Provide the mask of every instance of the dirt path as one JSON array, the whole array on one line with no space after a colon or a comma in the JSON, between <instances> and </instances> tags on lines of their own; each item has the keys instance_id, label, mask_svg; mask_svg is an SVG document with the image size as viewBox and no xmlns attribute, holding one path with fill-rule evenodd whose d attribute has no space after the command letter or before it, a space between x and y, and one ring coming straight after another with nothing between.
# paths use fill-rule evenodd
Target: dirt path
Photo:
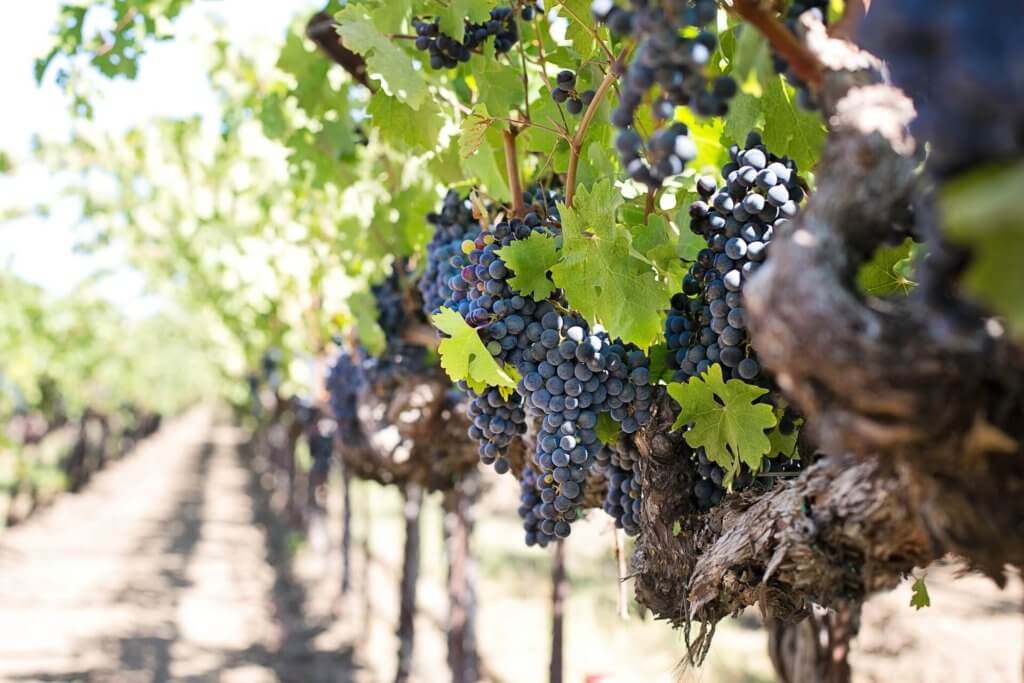
<instances>
[{"instance_id":1,"label":"dirt path","mask_svg":"<svg viewBox=\"0 0 1024 683\"><path fill-rule=\"evenodd\" d=\"M0 681L75 681L128 683L174 681L240 683L279 681L313 683L357 680L350 649L316 650L317 625L302 621L303 589L276 560L284 541L268 532L255 478L240 462L237 431L213 426L209 413L198 409L174 421L132 455L99 475L82 494L62 497L53 507L0 538Z\"/></svg>"}]
</instances>

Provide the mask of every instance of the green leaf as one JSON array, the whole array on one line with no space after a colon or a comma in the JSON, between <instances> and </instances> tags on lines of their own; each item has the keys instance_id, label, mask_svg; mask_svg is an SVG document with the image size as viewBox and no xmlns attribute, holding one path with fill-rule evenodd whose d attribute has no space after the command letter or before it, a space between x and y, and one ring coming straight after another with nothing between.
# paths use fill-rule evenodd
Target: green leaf
<instances>
[{"instance_id":1,"label":"green leaf","mask_svg":"<svg viewBox=\"0 0 1024 683\"><path fill-rule=\"evenodd\" d=\"M616 223L616 212L623 199L610 181L601 181L590 191L583 187L578 190L573 208L559 206L563 230L562 261L551 268L556 286L564 289L570 304L589 320L603 325L611 337L634 343L645 350L661 336L665 306L675 287L666 280L659 280L657 272L648 261L638 257L632 245L630 232Z\"/></svg>"},{"instance_id":2,"label":"green leaf","mask_svg":"<svg viewBox=\"0 0 1024 683\"><path fill-rule=\"evenodd\" d=\"M723 137L726 142L743 146L748 133L757 127L761 117L761 99L745 93L739 93L730 101L728 113L725 118L725 124L723 132Z\"/></svg>"},{"instance_id":3,"label":"green leaf","mask_svg":"<svg viewBox=\"0 0 1024 683\"><path fill-rule=\"evenodd\" d=\"M427 87L422 75L422 71L416 69L411 58L391 41L388 37L380 32L361 7L351 4L337 14L338 25L337 30L347 48L365 56L369 73L373 76L382 78L393 95L404 101L411 107L418 110L428 94Z\"/></svg>"},{"instance_id":4,"label":"green leaf","mask_svg":"<svg viewBox=\"0 0 1024 683\"><path fill-rule=\"evenodd\" d=\"M465 22L467 18L474 23L481 23L490 18L490 9L496 4L491 0L439 0L432 5L440 24L440 30L459 42L463 42L465 31Z\"/></svg>"},{"instance_id":5,"label":"green leaf","mask_svg":"<svg viewBox=\"0 0 1024 683\"><path fill-rule=\"evenodd\" d=\"M523 81L519 70L496 59L493 54L493 46L488 44L483 58L470 61L481 100L489 114L498 117L507 117L510 111L521 103L524 97Z\"/></svg>"},{"instance_id":6,"label":"green leaf","mask_svg":"<svg viewBox=\"0 0 1024 683\"><path fill-rule=\"evenodd\" d=\"M481 107L469 114L462 122L460 127L459 146L459 154L462 159L467 159L477 152L484 141L485 136L494 119L486 115L486 109Z\"/></svg>"},{"instance_id":7,"label":"green leaf","mask_svg":"<svg viewBox=\"0 0 1024 683\"><path fill-rule=\"evenodd\" d=\"M1007 321L1011 334L1024 337L1024 268L1020 267L1024 251L1024 215L1018 209L1024 178L1024 162L1015 164L992 166L975 170L942 186L939 191L940 213L943 229L951 240L972 248L973 258L964 280L965 286Z\"/></svg>"},{"instance_id":8,"label":"green leaf","mask_svg":"<svg viewBox=\"0 0 1024 683\"><path fill-rule=\"evenodd\" d=\"M764 455L768 453L771 445L765 431L776 425L776 417L768 404L753 404L754 400L768 392L764 389L736 379L724 383L720 364L715 363L701 378L692 378L686 383L671 383L667 392L679 404L681 411L672 428L677 429L687 424L692 425L683 437L692 448L704 447L709 459L723 467L728 475L735 476L741 463L754 470L759 470Z\"/></svg>"},{"instance_id":9,"label":"green leaf","mask_svg":"<svg viewBox=\"0 0 1024 683\"><path fill-rule=\"evenodd\" d=\"M913 245L913 241L908 238L902 244L895 246L884 246L877 249L871 260L865 263L860 267L857 277L857 282L861 291L868 295L881 297L895 294L906 295L912 290L916 283L907 278L903 271L902 265L908 262Z\"/></svg>"},{"instance_id":10,"label":"green leaf","mask_svg":"<svg viewBox=\"0 0 1024 683\"><path fill-rule=\"evenodd\" d=\"M516 380L500 366L484 345L476 330L469 326L457 312L444 307L440 312L431 316L432 324L448 336L441 341L438 349L441 359L441 365L453 381L465 380L470 388L479 393L483 391L489 386L503 387L511 390L516 387Z\"/></svg>"},{"instance_id":11,"label":"green leaf","mask_svg":"<svg viewBox=\"0 0 1024 683\"><path fill-rule=\"evenodd\" d=\"M717 174L722 165L728 161L728 149L722 143L724 124L721 118L698 119L689 108L679 107L676 114L676 119L687 125L691 137L697 145L698 153L697 157L689 166L698 171L710 171Z\"/></svg>"},{"instance_id":12,"label":"green leaf","mask_svg":"<svg viewBox=\"0 0 1024 683\"><path fill-rule=\"evenodd\" d=\"M444 121L436 103L431 100L425 100L417 111L395 97L389 95L382 90L373 94L367 112L372 117L373 125L379 132L382 140L398 150L416 150L431 151L437 146Z\"/></svg>"},{"instance_id":13,"label":"green leaf","mask_svg":"<svg viewBox=\"0 0 1024 683\"><path fill-rule=\"evenodd\" d=\"M651 347L647 353L649 361L648 365L649 371L650 383L654 384L660 381L670 381L674 370L669 367L669 352L667 344L663 342Z\"/></svg>"},{"instance_id":14,"label":"green leaf","mask_svg":"<svg viewBox=\"0 0 1024 683\"><path fill-rule=\"evenodd\" d=\"M798 457L797 448L797 443L802 420L800 420L789 435L783 434L777 425L768 431L767 435L770 443L770 447L767 456L773 458L778 456L782 456L791 459L795 459ZM779 418L780 412L776 410L776 417Z\"/></svg>"},{"instance_id":15,"label":"green leaf","mask_svg":"<svg viewBox=\"0 0 1024 683\"><path fill-rule=\"evenodd\" d=\"M350 294L348 305L355 320L356 328L356 333L361 345L373 355L378 357L386 348L386 339L384 331L377 322L379 313L375 299L371 292L364 290Z\"/></svg>"},{"instance_id":16,"label":"green leaf","mask_svg":"<svg viewBox=\"0 0 1024 683\"><path fill-rule=\"evenodd\" d=\"M923 577L917 577L911 588L912 593L909 605L917 610L931 606L930 596Z\"/></svg>"},{"instance_id":17,"label":"green leaf","mask_svg":"<svg viewBox=\"0 0 1024 683\"><path fill-rule=\"evenodd\" d=\"M399 33L403 22L412 8L412 0L378 0L376 6L368 12L375 24L382 33Z\"/></svg>"},{"instance_id":18,"label":"green leaf","mask_svg":"<svg viewBox=\"0 0 1024 683\"><path fill-rule=\"evenodd\" d=\"M559 14L565 17L568 23L566 29L566 38L572 42L574 48L582 60L588 60L596 51L597 43L590 30L597 25L593 22L590 8L591 0L557 0Z\"/></svg>"},{"instance_id":19,"label":"green leaf","mask_svg":"<svg viewBox=\"0 0 1024 683\"><path fill-rule=\"evenodd\" d=\"M796 103L794 90L784 81L782 76L775 76L766 80L762 104L764 116L764 142L768 149L780 156L787 155L797 162L800 171L805 172L810 171L818 160L826 132L820 113L804 111Z\"/></svg>"},{"instance_id":20,"label":"green leaf","mask_svg":"<svg viewBox=\"0 0 1024 683\"><path fill-rule=\"evenodd\" d=\"M634 249L655 265L662 272L668 271L678 264L677 244L679 236L666 218L660 214L654 213L649 216L645 225L636 226L633 231L633 245Z\"/></svg>"},{"instance_id":21,"label":"green leaf","mask_svg":"<svg viewBox=\"0 0 1024 683\"><path fill-rule=\"evenodd\" d=\"M622 434L618 423L606 411L599 414L595 432L599 440L606 445L616 443Z\"/></svg>"},{"instance_id":22,"label":"green leaf","mask_svg":"<svg viewBox=\"0 0 1024 683\"><path fill-rule=\"evenodd\" d=\"M682 532L682 526L680 521L677 519L673 520L672 531L673 536L679 536Z\"/></svg>"},{"instance_id":23,"label":"green leaf","mask_svg":"<svg viewBox=\"0 0 1024 683\"><path fill-rule=\"evenodd\" d=\"M498 250L497 254L516 275L509 280L509 285L518 293L539 301L547 298L554 289L554 284L548 276L548 271L559 261L559 257L555 236L535 231L526 239L513 241L510 245Z\"/></svg>"}]
</instances>

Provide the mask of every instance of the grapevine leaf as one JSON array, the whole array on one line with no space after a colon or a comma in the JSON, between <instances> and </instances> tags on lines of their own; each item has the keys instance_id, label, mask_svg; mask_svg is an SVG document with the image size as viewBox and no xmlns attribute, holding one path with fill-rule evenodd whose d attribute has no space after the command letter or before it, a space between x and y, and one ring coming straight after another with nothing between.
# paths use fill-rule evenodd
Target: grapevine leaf
<instances>
[{"instance_id":1,"label":"grapevine leaf","mask_svg":"<svg viewBox=\"0 0 1024 683\"><path fill-rule=\"evenodd\" d=\"M682 532L682 526L680 521L677 519L673 521L672 532L673 536L679 536Z\"/></svg>"},{"instance_id":2,"label":"grapevine leaf","mask_svg":"<svg viewBox=\"0 0 1024 683\"><path fill-rule=\"evenodd\" d=\"M728 114L725 118L725 123L723 133L723 138L726 142L741 145L745 143L747 134L757 126L761 118L761 100L749 94L739 93L730 101Z\"/></svg>"},{"instance_id":3,"label":"grapevine leaf","mask_svg":"<svg viewBox=\"0 0 1024 683\"><path fill-rule=\"evenodd\" d=\"M698 152L697 157L689 165L699 171L712 169L716 174L721 166L728 161L727 147L722 142L724 124L721 118L698 119L688 107L678 107L675 118L686 125L689 130L689 135L696 144Z\"/></svg>"},{"instance_id":4,"label":"grapevine leaf","mask_svg":"<svg viewBox=\"0 0 1024 683\"><path fill-rule=\"evenodd\" d=\"M348 300L348 304L355 321L356 333L361 345L373 355L378 356L385 350L386 344L385 334L377 321L379 314L375 299L370 292L366 290L352 293Z\"/></svg>"},{"instance_id":5,"label":"grapevine leaf","mask_svg":"<svg viewBox=\"0 0 1024 683\"><path fill-rule=\"evenodd\" d=\"M484 59L471 61L471 66L473 70L481 101L492 116L506 117L512 108L520 104L524 95L522 78L519 70L496 59L493 53L493 45L489 44L485 48Z\"/></svg>"},{"instance_id":6,"label":"grapevine leaf","mask_svg":"<svg viewBox=\"0 0 1024 683\"><path fill-rule=\"evenodd\" d=\"M790 156L803 172L809 171L817 161L826 134L826 130L819 113L805 111L796 104L794 90L785 83L782 76L775 76L766 79L764 94L761 101L764 115L764 144L776 154Z\"/></svg>"},{"instance_id":7,"label":"grapevine leaf","mask_svg":"<svg viewBox=\"0 0 1024 683\"><path fill-rule=\"evenodd\" d=\"M656 265L659 270L663 272L671 270L678 262L677 247L677 236L675 230L664 216L654 213L649 216L645 224L634 228L633 241L633 248L648 260Z\"/></svg>"},{"instance_id":8,"label":"grapevine leaf","mask_svg":"<svg viewBox=\"0 0 1024 683\"><path fill-rule=\"evenodd\" d=\"M727 473L735 473L743 463L755 471L760 468L763 456L770 451L771 443L764 431L776 425L776 417L768 404L753 404L754 400L767 393L767 390L739 380L723 381L721 366L716 363L700 378L692 378L686 383L671 383L667 392L679 404L681 411L672 428L677 429L687 424L692 425L683 437L692 448L703 447L710 459L724 468Z\"/></svg>"},{"instance_id":9,"label":"grapevine leaf","mask_svg":"<svg viewBox=\"0 0 1024 683\"><path fill-rule=\"evenodd\" d=\"M548 276L548 271L558 262L559 258L555 237L541 232L534 232L526 239L514 241L496 253L502 258L507 266L516 275L509 280L509 284L516 292L539 301L547 298L554 289L554 284Z\"/></svg>"},{"instance_id":10,"label":"grapevine leaf","mask_svg":"<svg viewBox=\"0 0 1024 683\"><path fill-rule=\"evenodd\" d=\"M663 380L669 380L674 371L669 365L669 350L665 342L654 345L648 350L649 366L649 374L651 385Z\"/></svg>"},{"instance_id":11,"label":"grapevine leaf","mask_svg":"<svg viewBox=\"0 0 1024 683\"><path fill-rule=\"evenodd\" d=\"M599 414L595 432L599 440L606 445L616 443L622 434L618 423L607 412Z\"/></svg>"},{"instance_id":12,"label":"grapevine leaf","mask_svg":"<svg viewBox=\"0 0 1024 683\"><path fill-rule=\"evenodd\" d=\"M399 33L403 22L412 8L412 0L376 0L376 6L368 12L375 24L382 33Z\"/></svg>"},{"instance_id":13,"label":"grapevine leaf","mask_svg":"<svg viewBox=\"0 0 1024 683\"><path fill-rule=\"evenodd\" d=\"M591 21L590 0L558 0L559 13L566 17L568 23L566 27L566 38L572 42L574 48L582 60L587 60L593 55L597 45L594 36L589 29L594 25Z\"/></svg>"},{"instance_id":14,"label":"grapevine leaf","mask_svg":"<svg viewBox=\"0 0 1024 683\"><path fill-rule=\"evenodd\" d=\"M441 364L452 381L464 380L470 388L479 393L489 386L503 387L510 390L516 388L516 380L500 366L484 345L476 330L469 326L457 312L443 307L440 312L431 316L433 324L448 336L441 341L438 349L441 359Z\"/></svg>"},{"instance_id":15,"label":"grapevine leaf","mask_svg":"<svg viewBox=\"0 0 1024 683\"><path fill-rule=\"evenodd\" d=\"M418 110L428 94L426 84L410 57L380 32L362 8L354 4L350 4L337 14L338 25L337 30L346 47L364 56L371 75L380 77L385 81L390 92L414 109Z\"/></svg>"},{"instance_id":16,"label":"grapevine leaf","mask_svg":"<svg viewBox=\"0 0 1024 683\"><path fill-rule=\"evenodd\" d=\"M462 159L467 159L477 152L484 141L485 136L494 119L486 115L486 110L481 111L478 109L469 114L463 121L460 128L459 145L459 154Z\"/></svg>"},{"instance_id":17,"label":"grapevine leaf","mask_svg":"<svg viewBox=\"0 0 1024 683\"><path fill-rule=\"evenodd\" d=\"M909 605L917 610L931 606L930 596L923 577L917 577L911 588L912 593Z\"/></svg>"},{"instance_id":18,"label":"grapevine leaf","mask_svg":"<svg viewBox=\"0 0 1024 683\"><path fill-rule=\"evenodd\" d=\"M673 287L668 282L660 281L651 265L635 255L629 231L616 223L616 211L622 202L622 197L610 181L601 181L589 191L582 187L577 192L573 209L559 205L563 231L562 261L551 268L556 286L564 289L571 305L589 320L602 324L611 337L634 343L646 349L660 336L665 304L671 296Z\"/></svg>"},{"instance_id":19,"label":"grapevine leaf","mask_svg":"<svg viewBox=\"0 0 1024 683\"><path fill-rule=\"evenodd\" d=\"M766 456L773 458L779 456L791 459L798 459L797 447L797 443L799 435L799 427L801 423L797 424L789 435L784 434L780 431L778 423L766 433L771 446ZM780 412L776 412L776 417L780 416Z\"/></svg>"},{"instance_id":20,"label":"grapevine leaf","mask_svg":"<svg viewBox=\"0 0 1024 683\"><path fill-rule=\"evenodd\" d=\"M742 93L757 96L762 95L761 79L774 77L775 73L772 67L771 52L767 41L759 31L744 29L738 32L731 67L731 75L738 81ZM730 113L736 100L730 103Z\"/></svg>"},{"instance_id":21,"label":"grapevine leaf","mask_svg":"<svg viewBox=\"0 0 1024 683\"><path fill-rule=\"evenodd\" d=\"M432 5L439 21L439 27L442 32L450 36L459 42L463 42L465 34L465 21L467 17L471 22L480 23L490 18L490 9L495 3L491 0L447 0L443 2L439 0Z\"/></svg>"},{"instance_id":22,"label":"grapevine leaf","mask_svg":"<svg viewBox=\"0 0 1024 683\"><path fill-rule=\"evenodd\" d=\"M367 111L372 118L374 127L380 132L382 140L398 149L433 150L438 143L443 121L436 103L431 100L424 101L417 112L398 99L389 95L382 90L373 95Z\"/></svg>"},{"instance_id":23,"label":"grapevine leaf","mask_svg":"<svg viewBox=\"0 0 1024 683\"><path fill-rule=\"evenodd\" d=\"M1014 335L1024 337L1024 297L1019 296L1024 289L1024 270L1019 265L1024 254L1024 221L1017 207L1024 182L1024 162L1010 165L982 168L946 184L940 190L940 212L944 229L951 239L972 248L973 258L965 277L965 286L1004 317Z\"/></svg>"},{"instance_id":24,"label":"grapevine leaf","mask_svg":"<svg viewBox=\"0 0 1024 683\"><path fill-rule=\"evenodd\" d=\"M910 256L913 243L909 238L901 244L896 246L884 246L878 249L871 260L862 265L858 273L857 280L860 290L866 294L879 297L895 294L907 295L916 284L905 276L901 271L900 265L906 262Z\"/></svg>"}]
</instances>

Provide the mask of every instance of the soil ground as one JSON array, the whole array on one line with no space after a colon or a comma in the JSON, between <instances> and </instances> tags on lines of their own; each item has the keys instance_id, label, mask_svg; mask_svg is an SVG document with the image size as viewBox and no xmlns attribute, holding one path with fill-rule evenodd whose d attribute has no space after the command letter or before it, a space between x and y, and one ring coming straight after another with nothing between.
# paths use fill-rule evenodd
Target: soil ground
<instances>
[{"instance_id":1,"label":"soil ground","mask_svg":"<svg viewBox=\"0 0 1024 683\"><path fill-rule=\"evenodd\" d=\"M243 432L219 424L210 410L198 409L174 420L130 455L100 473L81 494L61 496L54 505L0 536L0 681L118 683L185 681L192 683L371 683L393 679L401 540L400 499L396 491L361 483L354 490L353 592L340 595L339 508L337 480L332 480L324 516L314 517L307 537L287 530L272 498L274 479L267 465L243 446ZM932 566L926 578L933 606L918 612L909 607L910 583L867 603L852 659L858 683L1013 683L1021 681L1024 658L1024 589L1016 577L1004 591L980 576L958 577L955 564ZM699 671L681 671L685 650L681 635L648 618L633 603L629 622L616 617L616 576L609 524L596 513L575 530L569 546L571 586L566 631L566 683L583 683L587 675L606 683L668 683L680 680L718 683L773 681L762 631L754 614L720 624L708 664ZM478 631L487 679L498 683L543 683L547 665L548 555L522 547L515 510L518 487L508 478L489 477L475 540L480 601ZM444 565L439 498L433 495L425 505L414 680L423 683L446 682Z\"/></svg>"}]
</instances>

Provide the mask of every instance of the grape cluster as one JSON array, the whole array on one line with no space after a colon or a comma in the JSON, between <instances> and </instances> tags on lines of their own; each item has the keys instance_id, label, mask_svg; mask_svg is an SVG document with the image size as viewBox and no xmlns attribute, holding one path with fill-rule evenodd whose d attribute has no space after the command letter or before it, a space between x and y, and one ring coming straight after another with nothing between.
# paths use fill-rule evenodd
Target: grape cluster
<instances>
[{"instance_id":1,"label":"grape cluster","mask_svg":"<svg viewBox=\"0 0 1024 683\"><path fill-rule=\"evenodd\" d=\"M513 439L526 433L526 415L521 396L514 392L506 399L497 388L489 388L479 395L473 395L467 410L471 423L468 431L469 437L478 442L481 461L487 465L493 465L497 474L503 474L509 471L510 467L506 456Z\"/></svg>"},{"instance_id":2,"label":"grape cluster","mask_svg":"<svg viewBox=\"0 0 1024 683\"><path fill-rule=\"evenodd\" d=\"M639 519L642 493L638 470L640 455L633 443L625 438L615 445L605 449L608 461L604 469L608 485L607 496L602 509L615 520L616 527L624 530L627 535L636 536L640 531Z\"/></svg>"},{"instance_id":3,"label":"grape cluster","mask_svg":"<svg viewBox=\"0 0 1024 683\"><path fill-rule=\"evenodd\" d=\"M326 383L330 398L330 405L338 426L337 433L343 441L354 437L358 432L359 428L356 408L358 395L365 379L360 365L347 350L341 349L329 369Z\"/></svg>"},{"instance_id":4,"label":"grape cluster","mask_svg":"<svg viewBox=\"0 0 1024 683\"><path fill-rule=\"evenodd\" d=\"M536 471L528 465L524 468L520 484L520 505L518 509L519 516L523 521L526 545L545 547L556 538L553 534L546 533L541 528L543 518L539 512L543 504L538 486L538 477Z\"/></svg>"},{"instance_id":5,"label":"grape cluster","mask_svg":"<svg viewBox=\"0 0 1024 683\"><path fill-rule=\"evenodd\" d=\"M767 256L774 231L783 229L797 213L805 192L794 161L768 153L757 133L750 133L743 150L734 145L729 151L731 160L722 169L725 185L719 188L711 177L698 178L697 189L702 199L690 206L691 230L706 239L708 247L700 251L682 283L683 295L674 297L666 322L666 328L671 364L677 371L678 380L701 375L714 363L722 364L726 379L734 376L754 382L760 374L760 366L749 344L742 295L743 285L756 271Z\"/></svg>"},{"instance_id":6,"label":"grape cluster","mask_svg":"<svg viewBox=\"0 0 1024 683\"><path fill-rule=\"evenodd\" d=\"M429 53L429 63L432 69L450 69L469 61L473 51L481 47L488 39L493 37L495 52L499 54L508 52L519 40L518 27L512 7L498 7L491 10L490 18L482 23L465 22L465 33L462 43L441 31L438 19L427 20L419 18L413 19L413 27L416 34L415 45L417 49ZM521 12L525 20L532 19L534 8L526 5Z\"/></svg>"},{"instance_id":7,"label":"grape cluster","mask_svg":"<svg viewBox=\"0 0 1024 683\"><path fill-rule=\"evenodd\" d=\"M592 101L595 95L595 90L587 90L577 94L576 87L576 74L569 70L561 70L556 77L556 84L551 93L553 99L556 103L565 104L566 110L573 115L579 115Z\"/></svg>"},{"instance_id":8,"label":"grape cluster","mask_svg":"<svg viewBox=\"0 0 1024 683\"><path fill-rule=\"evenodd\" d=\"M653 134L648 145L648 160L641 155L643 142L633 127L637 112L650 89L657 85L660 91L651 106L655 119L664 122L672 121L677 106L688 106L700 116L721 116L727 112L729 100L737 93L736 82L729 76L720 76L710 81L705 72L718 43L714 33L699 28L715 20L717 13L716 0L631 0L630 9L622 8L612 0L593 0L590 11L597 20L605 23L614 34L632 36L638 45L630 64L624 68L619 105L612 113L611 122L621 130L616 144L623 164L631 178L650 187L658 187L668 178L681 172L685 164L696 156L695 147L684 126L671 125L665 135Z\"/></svg>"},{"instance_id":9,"label":"grape cluster","mask_svg":"<svg viewBox=\"0 0 1024 683\"><path fill-rule=\"evenodd\" d=\"M829 0L796 0L786 9L785 24L790 31L796 34L798 21L801 15L808 11L812 11L816 13L818 21L823 23L827 22ZM788 83L797 89L797 101L803 108L811 110L816 109L816 105L811 94L806 85L791 69L787 60L777 53L773 51L772 56L773 67L776 72L783 75Z\"/></svg>"},{"instance_id":10,"label":"grape cluster","mask_svg":"<svg viewBox=\"0 0 1024 683\"><path fill-rule=\"evenodd\" d=\"M524 239L536 230L543 230L543 219L534 212L522 219L503 220L462 245L469 264L450 280L453 300L468 323L478 329L488 349L494 356L515 366L521 361L529 343L525 330L530 324L539 324L536 303L514 292L508 282L511 273L497 252L517 239Z\"/></svg>"},{"instance_id":11,"label":"grape cluster","mask_svg":"<svg viewBox=\"0 0 1024 683\"><path fill-rule=\"evenodd\" d=\"M327 421L318 419L315 423L309 426L306 431L309 449L312 460L312 472L322 477L328 473L333 452L333 447L336 436L334 426Z\"/></svg>"},{"instance_id":12,"label":"grape cluster","mask_svg":"<svg viewBox=\"0 0 1024 683\"><path fill-rule=\"evenodd\" d=\"M440 212L428 214L427 220L434 228L433 236L427 247L427 258L425 271L418 284L423 301L423 310L426 315L434 314L443 307L459 308L454 301L450 283L469 262L462 250L464 240L474 240L480 231L480 225L474 220L473 212L468 200L461 198L458 192L451 190L446 194Z\"/></svg>"}]
</instances>

